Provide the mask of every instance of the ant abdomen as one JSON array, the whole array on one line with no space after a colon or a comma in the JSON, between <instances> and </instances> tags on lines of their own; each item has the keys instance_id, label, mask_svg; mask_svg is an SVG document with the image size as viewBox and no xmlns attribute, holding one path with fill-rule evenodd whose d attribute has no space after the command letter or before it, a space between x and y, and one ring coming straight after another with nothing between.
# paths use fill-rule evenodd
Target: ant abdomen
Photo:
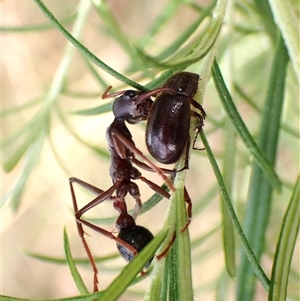
<instances>
[{"instance_id":1,"label":"ant abdomen","mask_svg":"<svg viewBox=\"0 0 300 301\"><path fill-rule=\"evenodd\" d=\"M125 242L136 250L137 254L145 248L151 241L154 237L152 233L146 228L142 226L136 225L135 226L123 228L119 230L118 238ZM135 258L135 254L129 250L123 245L116 243L117 247L119 251L119 252L124 259L129 262ZM148 268L152 260L152 258L146 265L145 267Z\"/></svg>"}]
</instances>

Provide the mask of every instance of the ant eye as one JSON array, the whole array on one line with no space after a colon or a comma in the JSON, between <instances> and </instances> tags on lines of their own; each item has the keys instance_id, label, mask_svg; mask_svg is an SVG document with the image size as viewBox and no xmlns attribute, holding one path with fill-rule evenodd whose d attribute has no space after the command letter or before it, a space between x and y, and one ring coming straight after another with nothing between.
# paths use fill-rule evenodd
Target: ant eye
<instances>
[{"instance_id":1,"label":"ant eye","mask_svg":"<svg viewBox=\"0 0 300 301\"><path fill-rule=\"evenodd\" d=\"M124 100L128 101L135 97L135 96L139 94L139 92L137 91L131 90L127 90L123 95Z\"/></svg>"}]
</instances>

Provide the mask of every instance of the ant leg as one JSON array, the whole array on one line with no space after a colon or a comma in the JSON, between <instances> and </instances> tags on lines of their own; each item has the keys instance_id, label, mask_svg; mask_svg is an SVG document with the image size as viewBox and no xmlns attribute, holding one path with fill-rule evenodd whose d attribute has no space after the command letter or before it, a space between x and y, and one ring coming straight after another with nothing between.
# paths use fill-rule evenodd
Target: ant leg
<instances>
[{"instance_id":1,"label":"ant leg","mask_svg":"<svg viewBox=\"0 0 300 301\"><path fill-rule=\"evenodd\" d=\"M80 217L88 210L107 199L114 200L114 197L111 196L114 191L116 190L117 186L116 184L106 191L103 191L100 189L83 181L76 178L70 178L69 181L71 194L77 227L78 233L83 245L91 265L94 273L94 281L93 279L94 286L93 290L94 292L98 291L98 270L95 263L93 256L89 248L84 235L85 233L83 229L82 224ZM88 190L96 194L99 194L95 199L82 208L83 209L78 210L78 206L73 185L73 183L77 183Z\"/></svg>"},{"instance_id":2,"label":"ant leg","mask_svg":"<svg viewBox=\"0 0 300 301\"><path fill-rule=\"evenodd\" d=\"M176 238L176 231L174 231L173 235L168 245L164 251L160 254L156 256L157 260L159 260L166 256L173 244Z\"/></svg>"},{"instance_id":3,"label":"ant leg","mask_svg":"<svg viewBox=\"0 0 300 301\"><path fill-rule=\"evenodd\" d=\"M87 221L86 220L78 219L78 222L85 225L86 226L103 235L113 240L117 243L121 245L130 251L134 256L134 258L138 254L137 250L127 243L121 239L113 235L112 233Z\"/></svg>"},{"instance_id":4,"label":"ant leg","mask_svg":"<svg viewBox=\"0 0 300 301\"><path fill-rule=\"evenodd\" d=\"M185 186L184 188L184 193L185 201L187 205L187 215L188 219L185 225L181 231L182 232L184 232L187 228L191 222L192 218L192 202L187 190Z\"/></svg>"},{"instance_id":5,"label":"ant leg","mask_svg":"<svg viewBox=\"0 0 300 301\"><path fill-rule=\"evenodd\" d=\"M149 164L151 168L161 176L171 191L175 192L175 189L172 183L171 182L165 175L160 168L159 168L153 163L134 145L126 138L117 131L115 129L111 129L111 131L112 135L122 143L130 150L142 158Z\"/></svg>"},{"instance_id":6,"label":"ant leg","mask_svg":"<svg viewBox=\"0 0 300 301\"><path fill-rule=\"evenodd\" d=\"M95 194L95 195L99 195L103 193L104 191L99 188L88 183L77 178L73 177L71 177L70 179L69 177L69 182L76 183L87 190ZM115 198L113 197L109 198L112 200Z\"/></svg>"},{"instance_id":7,"label":"ant leg","mask_svg":"<svg viewBox=\"0 0 300 301\"><path fill-rule=\"evenodd\" d=\"M141 103L146 99L152 96L154 96L159 93L166 92L175 92L171 89L162 87L161 88L157 88L149 91L147 92L142 92L138 95L136 101L135 99L135 104L137 105Z\"/></svg>"},{"instance_id":8,"label":"ant leg","mask_svg":"<svg viewBox=\"0 0 300 301\"><path fill-rule=\"evenodd\" d=\"M153 169L153 168L143 162L140 162L142 161L135 159L137 158L133 158L131 161L139 167L147 171L154 172L156 171L154 170ZM163 168L159 168L162 172L166 174L170 174L172 175L176 173L176 170L167 169Z\"/></svg>"},{"instance_id":9,"label":"ant leg","mask_svg":"<svg viewBox=\"0 0 300 301\"><path fill-rule=\"evenodd\" d=\"M198 123L195 129L195 134L193 140L193 150L204 150L204 148L199 148L195 146L197 138L204 125L203 121L206 115L201 115L194 111L191 111L191 112L193 116L194 117L198 118Z\"/></svg>"},{"instance_id":10,"label":"ant leg","mask_svg":"<svg viewBox=\"0 0 300 301\"><path fill-rule=\"evenodd\" d=\"M79 236L80 237L86 253L88 257L90 263L92 267L94 274L93 285L94 283L93 291L96 292L99 290L98 287L98 282L99 284L98 277L98 270L95 263L93 256L84 237L84 232L83 228L81 224L76 217L76 223ZM70 186L73 204L75 215L76 216L77 211L78 213L78 208L75 194L73 186L71 180L70 182Z\"/></svg>"},{"instance_id":11,"label":"ant leg","mask_svg":"<svg viewBox=\"0 0 300 301\"><path fill-rule=\"evenodd\" d=\"M153 190L157 193L164 197L168 199L170 198L170 194L162 188L153 182L147 179L146 178L141 176L140 179L142 181L145 183Z\"/></svg>"},{"instance_id":12,"label":"ant leg","mask_svg":"<svg viewBox=\"0 0 300 301\"><path fill-rule=\"evenodd\" d=\"M134 219L135 220L139 214L142 207L142 203L140 197L136 197L135 200L136 203L135 204L134 210L132 216Z\"/></svg>"},{"instance_id":13,"label":"ant leg","mask_svg":"<svg viewBox=\"0 0 300 301\"><path fill-rule=\"evenodd\" d=\"M93 192L94 193L99 195L82 208L79 211L78 208L75 212L75 216L76 218L80 218L84 213L106 200L110 200L113 201L116 199L112 195L117 188L119 187L120 183L121 182L117 182L107 190L105 191L102 190L94 186L76 178L70 178L69 180L71 188L71 192L72 190L74 191L72 183L76 183L78 184L89 191Z\"/></svg>"},{"instance_id":14,"label":"ant leg","mask_svg":"<svg viewBox=\"0 0 300 301\"><path fill-rule=\"evenodd\" d=\"M184 232L188 227L191 222L192 216L192 204L191 199L187 191L186 187L184 187L184 193L185 201L187 204L187 213L188 219L185 225L181 231L179 232ZM160 254L155 257L159 260L167 255L168 252L172 246L176 238L176 231L174 231L173 235L168 245L164 251Z\"/></svg>"},{"instance_id":15,"label":"ant leg","mask_svg":"<svg viewBox=\"0 0 300 301\"><path fill-rule=\"evenodd\" d=\"M165 91L166 92L172 92L174 91L168 88L156 88L158 89L154 89L147 92L137 92L136 100L135 101L136 105L137 105L143 102L145 99L151 97L149 96L154 96L158 93ZM125 93L130 90L124 90L109 94L108 93L112 88L111 84L105 91L101 97L103 99L109 98L113 97L118 96Z\"/></svg>"}]
</instances>

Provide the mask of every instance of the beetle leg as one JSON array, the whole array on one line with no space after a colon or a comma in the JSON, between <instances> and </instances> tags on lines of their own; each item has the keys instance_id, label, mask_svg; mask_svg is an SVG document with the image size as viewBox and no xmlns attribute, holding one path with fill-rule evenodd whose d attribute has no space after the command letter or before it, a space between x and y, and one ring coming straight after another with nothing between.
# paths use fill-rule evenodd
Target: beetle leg
<instances>
[{"instance_id":1,"label":"beetle leg","mask_svg":"<svg viewBox=\"0 0 300 301\"><path fill-rule=\"evenodd\" d=\"M206 115L204 117L198 113L194 111L191 111L191 114L192 116L197 118L198 119L198 123L196 127L194 129L195 133L194 135L193 142L192 146L193 150L204 150L204 148L200 148L195 146L197 138L204 125L203 121Z\"/></svg>"}]
</instances>

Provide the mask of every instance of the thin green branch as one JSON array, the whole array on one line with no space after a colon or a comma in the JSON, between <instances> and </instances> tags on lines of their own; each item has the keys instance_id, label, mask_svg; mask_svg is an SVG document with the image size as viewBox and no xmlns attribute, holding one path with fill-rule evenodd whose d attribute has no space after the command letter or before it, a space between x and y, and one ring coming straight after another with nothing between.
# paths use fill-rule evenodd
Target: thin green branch
<instances>
[{"instance_id":1,"label":"thin green branch","mask_svg":"<svg viewBox=\"0 0 300 301\"><path fill-rule=\"evenodd\" d=\"M280 191L281 184L274 170L274 169L265 155L256 143L249 132L240 115L239 114L235 105L227 88L220 70L216 60L215 60L213 64L212 71L213 78L221 101L224 109L227 113L233 124L237 133L242 140L248 148L254 157L256 161L265 173L271 183L277 191Z\"/></svg>"},{"instance_id":2,"label":"thin green branch","mask_svg":"<svg viewBox=\"0 0 300 301\"><path fill-rule=\"evenodd\" d=\"M233 207L223 180L221 173L209 144L205 136L203 131L201 131L200 134L203 144L208 155L208 157L214 172L220 188L222 194L223 200L225 204L234 226L241 241L244 248L244 251L248 259L251 264L254 271L260 281L267 291L269 288L269 284L270 282L266 275L260 266L257 260L255 255L250 246L240 224Z\"/></svg>"},{"instance_id":3,"label":"thin green branch","mask_svg":"<svg viewBox=\"0 0 300 301\"><path fill-rule=\"evenodd\" d=\"M276 250L274 263L273 264L271 280L271 284L269 296L269 301L285 301L286 297L289 280L291 262L293 253L297 239L297 235L299 230L300 210L300 176L298 176L291 199L284 218L279 239Z\"/></svg>"},{"instance_id":4,"label":"thin green branch","mask_svg":"<svg viewBox=\"0 0 300 301\"><path fill-rule=\"evenodd\" d=\"M142 86L137 83L132 81L128 78L119 73L107 65L101 60L98 58L84 46L71 34L65 29L49 10L44 4L41 0L34 0L34 1L45 15L53 24L79 51L96 65L117 79L141 91L145 91L146 89ZM91 2L87 1L85 2L89 3Z\"/></svg>"}]
</instances>

